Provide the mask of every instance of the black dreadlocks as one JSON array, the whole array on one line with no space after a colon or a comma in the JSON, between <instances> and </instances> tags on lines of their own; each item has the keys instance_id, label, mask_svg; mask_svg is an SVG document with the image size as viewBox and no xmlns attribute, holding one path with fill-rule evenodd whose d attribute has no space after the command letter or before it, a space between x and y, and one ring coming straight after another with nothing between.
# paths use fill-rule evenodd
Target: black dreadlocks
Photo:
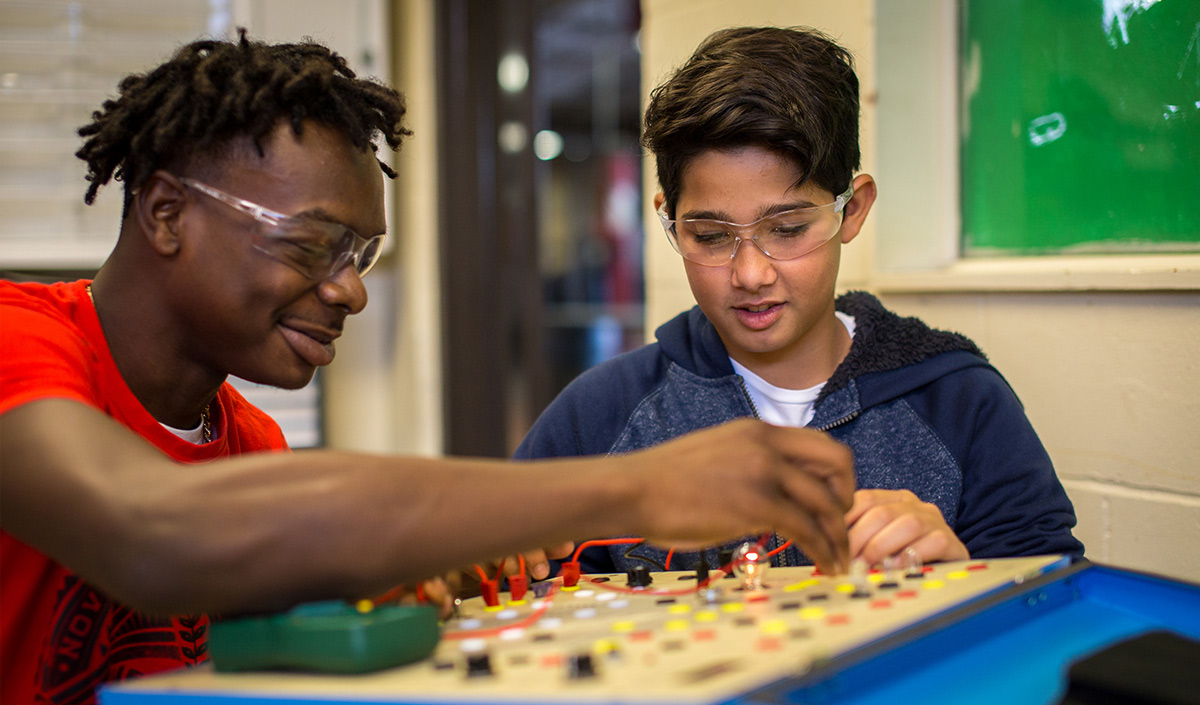
<instances>
[{"instance_id":1,"label":"black dreadlocks","mask_svg":"<svg viewBox=\"0 0 1200 705\"><path fill-rule=\"evenodd\" d=\"M374 80L358 79L342 57L326 47L307 39L303 43L270 45L247 39L246 30L240 28L238 41L202 40L181 47L171 60L145 74L130 75L119 83L120 96L92 114L93 121L78 130L85 142L76 155L87 163L89 187L83 200L91 205L99 188L112 178L125 182L125 204L157 167L184 161L218 147L237 135L249 135L262 155L261 141L281 118L288 118L298 135L305 119L314 119L343 131L357 148L378 151L373 139L379 133L393 151L411 132L400 123L406 111L403 95ZM397 174L381 161L381 170L393 179Z\"/></svg>"}]
</instances>

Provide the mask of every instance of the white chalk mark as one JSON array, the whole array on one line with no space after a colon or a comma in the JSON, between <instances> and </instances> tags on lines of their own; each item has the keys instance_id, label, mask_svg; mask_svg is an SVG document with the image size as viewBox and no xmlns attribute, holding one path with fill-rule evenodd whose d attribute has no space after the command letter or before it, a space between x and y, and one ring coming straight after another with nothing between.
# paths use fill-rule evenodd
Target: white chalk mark
<instances>
[{"instance_id":1,"label":"white chalk mark","mask_svg":"<svg viewBox=\"0 0 1200 705\"><path fill-rule=\"evenodd\" d=\"M1130 41L1127 24L1130 17L1151 7L1161 0L1103 0L1102 25L1105 34L1109 42L1114 48L1119 45L1113 31L1115 27L1119 35L1120 44L1128 45Z\"/></svg>"},{"instance_id":2,"label":"white chalk mark","mask_svg":"<svg viewBox=\"0 0 1200 705\"><path fill-rule=\"evenodd\" d=\"M1197 66L1196 81L1197 85L1200 85L1200 22L1197 22L1196 26L1186 50L1176 77L1182 80L1185 68L1192 53L1194 48L1196 51L1196 62Z\"/></svg>"},{"instance_id":3,"label":"white chalk mark","mask_svg":"<svg viewBox=\"0 0 1200 705\"><path fill-rule=\"evenodd\" d=\"M1055 141L1063 136L1067 128L1067 122L1063 113L1055 112L1033 119L1029 125L1028 132L1030 143L1036 147Z\"/></svg>"}]
</instances>

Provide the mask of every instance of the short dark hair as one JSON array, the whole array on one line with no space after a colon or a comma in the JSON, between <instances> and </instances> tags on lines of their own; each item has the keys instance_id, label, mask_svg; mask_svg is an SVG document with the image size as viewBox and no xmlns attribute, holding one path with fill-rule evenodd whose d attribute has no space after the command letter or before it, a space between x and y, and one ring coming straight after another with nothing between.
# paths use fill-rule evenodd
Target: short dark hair
<instances>
[{"instance_id":1,"label":"short dark hair","mask_svg":"<svg viewBox=\"0 0 1200 705\"><path fill-rule=\"evenodd\" d=\"M671 77L652 91L644 120L643 145L655 155L658 177L671 216L679 198L683 170L689 159L709 149L759 145L794 161L802 171L797 186L809 180L836 195L845 191L860 163L858 126L859 112L859 85L851 54L820 31L811 28L743 27L723 29L710 35Z\"/></svg>"},{"instance_id":2,"label":"short dark hair","mask_svg":"<svg viewBox=\"0 0 1200 705\"><path fill-rule=\"evenodd\" d=\"M234 137L249 136L262 155L262 141L281 119L289 119L296 134L300 134L304 119L316 120L344 133L357 148L377 150L374 139L379 133L391 149L399 149L402 138L412 133L401 124L406 111L403 95L376 80L358 79L343 57L314 41L271 45L248 39L243 28L237 40L200 40L181 47L169 61L146 73L127 76L119 85L119 98L105 101L79 133L86 141L75 155L87 162L89 186L84 201L91 205L99 188L113 178L124 181L126 208L135 192L155 170L164 166L188 165L194 157L216 153ZM380 161L383 172L394 178L396 173Z\"/></svg>"}]
</instances>

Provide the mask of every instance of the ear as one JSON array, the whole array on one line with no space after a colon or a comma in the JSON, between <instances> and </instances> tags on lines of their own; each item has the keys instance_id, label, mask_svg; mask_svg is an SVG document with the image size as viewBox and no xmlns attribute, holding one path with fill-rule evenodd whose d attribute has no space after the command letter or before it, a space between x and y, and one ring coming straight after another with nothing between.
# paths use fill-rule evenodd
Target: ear
<instances>
[{"instance_id":1,"label":"ear","mask_svg":"<svg viewBox=\"0 0 1200 705\"><path fill-rule=\"evenodd\" d=\"M841 232L841 240L843 244L848 243L857 236L877 196L877 187L873 177L867 174L860 174L853 179L854 192L851 199L844 208Z\"/></svg>"},{"instance_id":2,"label":"ear","mask_svg":"<svg viewBox=\"0 0 1200 705\"><path fill-rule=\"evenodd\" d=\"M133 214L141 232L155 252L166 257L174 256L178 252L180 245L178 234L181 214L187 202L186 188L174 175L162 170L156 170L138 190L131 206Z\"/></svg>"},{"instance_id":3,"label":"ear","mask_svg":"<svg viewBox=\"0 0 1200 705\"><path fill-rule=\"evenodd\" d=\"M653 202L654 210L657 212L662 205L665 200L665 195L662 191L658 191L653 198Z\"/></svg>"}]
</instances>

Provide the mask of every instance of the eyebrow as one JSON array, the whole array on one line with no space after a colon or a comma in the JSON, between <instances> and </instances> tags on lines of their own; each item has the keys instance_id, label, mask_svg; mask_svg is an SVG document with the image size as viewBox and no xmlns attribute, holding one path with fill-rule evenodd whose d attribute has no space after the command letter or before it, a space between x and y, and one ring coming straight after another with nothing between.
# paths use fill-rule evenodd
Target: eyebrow
<instances>
[{"instance_id":1,"label":"eyebrow","mask_svg":"<svg viewBox=\"0 0 1200 705\"><path fill-rule=\"evenodd\" d=\"M358 229L351 226L321 207L315 207L310 209L293 214L287 217L294 218L311 219L326 222L344 227L361 236L369 238L381 234L386 234L387 230L386 226L380 231L371 235L363 236Z\"/></svg>"},{"instance_id":2,"label":"eyebrow","mask_svg":"<svg viewBox=\"0 0 1200 705\"><path fill-rule=\"evenodd\" d=\"M305 218L325 221L350 227L331 213L320 207L315 207L310 209L295 213L288 216L294 218Z\"/></svg>"},{"instance_id":3,"label":"eyebrow","mask_svg":"<svg viewBox=\"0 0 1200 705\"><path fill-rule=\"evenodd\" d=\"M764 218L797 209L816 207L820 205L807 200L801 200L793 202L769 205L759 211L759 215L751 222L756 222ZM728 212L717 210L706 210L701 209L689 211L685 214L677 215L677 219L684 220L714 220L728 223L741 224L734 221Z\"/></svg>"}]
</instances>

